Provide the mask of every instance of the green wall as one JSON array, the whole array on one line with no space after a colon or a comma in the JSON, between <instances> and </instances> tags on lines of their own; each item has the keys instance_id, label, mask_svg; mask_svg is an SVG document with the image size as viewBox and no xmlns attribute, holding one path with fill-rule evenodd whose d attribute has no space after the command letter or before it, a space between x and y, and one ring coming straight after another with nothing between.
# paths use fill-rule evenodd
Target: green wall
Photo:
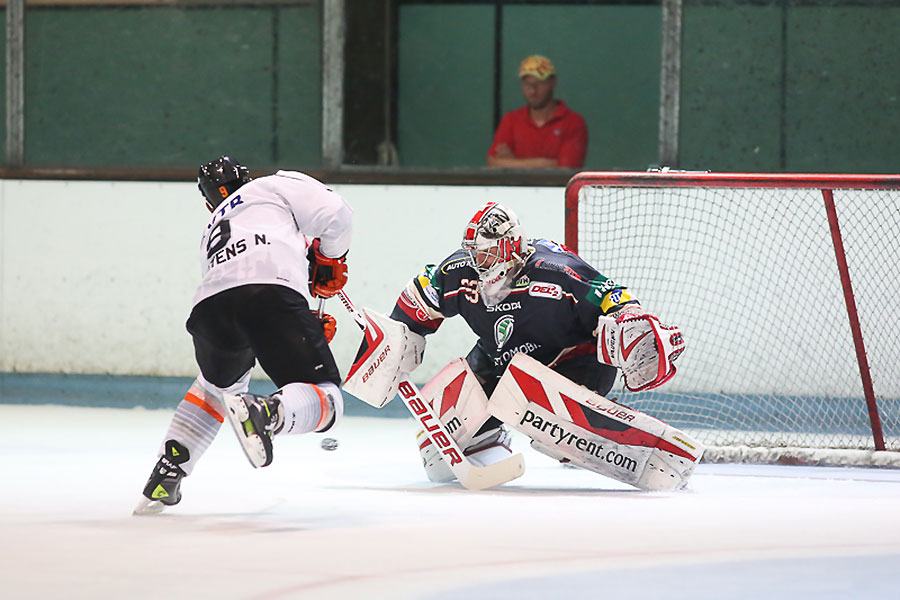
<instances>
[{"instance_id":1,"label":"green wall","mask_svg":"<svg viewBox=\"0 0 900 600\"><path fill-rule=\"evenodd\" d=\"M659 92L660 10L653 6L510 6L503 10L500 102L504 113L525 103L517 76L519 62L529 54L542 53L551 58L558 72L557 96L586 119L590 137L586 168L645 168L656 161ZM401 5L399 19L398 150L402 166L484 167L494 131L494 54L495 12L493 6L443 5Z\"/></svg>"},{"instance_id":2,"label":"green wall","mask_svg":"<svg viewBox=\"0 0 900 600\"><path fill-rule=\"evenodd\" d=\"M897 148L900 137L900 44L895 43L900 27L900 2L883 0L866 3L836 0L686 0L684 7L680 137L680 168L727 171L802 172L898 172ZM607 5L507 4L502 8L500 100L503 112L523 104L516 76L517 63L527 54L544 53L553 60L559 73L558 96L587 119L590 141L585 169L644 169L657 163L658 141L661 8L658 4L613 2ZM493 132L493 78L495 14L493 3L442 4L407 2L400 6L398 146L402 166L482 167Z\"/></svg>"},{"instance_id":3,"label":"green wall","mask_svg":"<svg viewBox=\"0 0 900 600\"><path fill-rule=\"evenodd\" d=\"M26 15L26 163L31 166L181 166L203 162L225 151L245 162L318 164L321 143L320 22L317 5L249 8L45 8L29 10Z\"/></svg>"},{"instance_id":4,"label":"green wall","mask_svg":"<svg viewBox=\"0 0 900 600\"><path fill-rule=\"evenodd\" d=\"M399 19L398 60L397 143L400 165L414 167L460 167L483 166L493 133L493 35L494 29L493 6L424 6L400 6Z\"/></svg>"},{"instance_id":5,"label":"green wall","mask_svg":"<svg viewBox=\"0 0 900 600\"><path fill-rule=\"evenodd\" d=\"M321 165L321 10L318 2L293 5L235 5L221 7L105 6L32 7L26 13L26 166L81 167L184 167L227 151L248 164L305 167ZM897 147L900 136L900 43L900 1L896 0L685 0L680 133L680 168L730 171L898 172ZM586 118L590 139L585 169L642 170L657 163L661 9L657 1L611 2L607 4L522 3L470 2L398 2L397 11L395 138L402 167L451 168L483 167L495 126L495 103L503 113L523 104L515 70L522 57L536 52L550 56L559 71L558 96ZM382 114L381 98L347 98L345 107L364 106ZM0 119L0 132L5 140L5 119Z\"/></svg>"},{"instance_id":6,"label":"green wall","mask_svg":"<svg viewBox=\"0 0 900 600\"><path fill-rule=\"evenodd\" d=\"M768 5L690 5L685 8L680 147L682 167L728 171L845 172L900 172L897 159L900 136L900 46L895 41L900 28L900 4L876 2L869 6L817 6L814 2L790 7L779 2Z\"/></svg>"},{"instance_id":7,"label":"green wall","mask_svg":"<svg viewBox=\"0 0 900 600\"><path fill-rule=\"evenodd\" d=\"M659 108L659 79L661 44L661 14L658 6L572 6L564 10L551 6L512 6L504 10L503 31L504 50L502 103L504 112L522 106L524 101L517 75L520 61L530 54L543 54L551 58L558 73L557 96L585 118L588 127L589 143L585 169L645 169L657 161Z\"/></svg>"}]
</instances>

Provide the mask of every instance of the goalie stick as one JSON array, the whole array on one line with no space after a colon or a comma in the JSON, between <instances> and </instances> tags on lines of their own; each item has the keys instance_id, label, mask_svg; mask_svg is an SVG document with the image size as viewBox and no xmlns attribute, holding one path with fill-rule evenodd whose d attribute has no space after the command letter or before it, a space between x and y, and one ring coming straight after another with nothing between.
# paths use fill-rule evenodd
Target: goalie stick
<instances>
[{"instance_id":1,"label":"goalie stick","mask_svg":"<svg viewBox=\"0 0 900 600\"><path fill-rule=\"evenodd\" d=\"M454 475L463 487L470 490L480 490L490 488L510 481L524 474L524 461L521 454L516 454L486 466L477 466L468 460L450 433L443 424L428 401L421 394L418 388L409 378L408 374L402 373L398 393L408 410L423 428L425 433L440 452ZM360 328L365 330L367 326L366 318L354 305L342 289L337 294L342 303Z\"/></svg>"}]
</instances>

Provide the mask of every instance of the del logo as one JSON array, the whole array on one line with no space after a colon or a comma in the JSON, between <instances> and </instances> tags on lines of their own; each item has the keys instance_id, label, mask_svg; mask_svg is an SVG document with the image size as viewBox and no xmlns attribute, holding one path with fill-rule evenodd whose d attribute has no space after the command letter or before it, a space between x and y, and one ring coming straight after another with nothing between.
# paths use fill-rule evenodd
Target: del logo
<instances>
[{"instance_id":1,"label":"del logo","mask_svg":"<svg viewBox=\"0 0 900 600\"><path fill-rule=\"evenodd\" d=\"M562 289L560 285L546 282L532 282L529 288L529 296L540 297L555 299L561 299L563 295Z\"/></svg>"},{"instance_id":2,"label":"del logo","mask_svg":"<svg viewBox=\"0 0 900 600\"><path fill-rule=\"evenodd\" d=\"M498 350L502 348L510 338L512 335L514 327L514 317L510 315L507 315L498 320L494 325L495 341L496 341Z\"/></svg>"}]
</instances>

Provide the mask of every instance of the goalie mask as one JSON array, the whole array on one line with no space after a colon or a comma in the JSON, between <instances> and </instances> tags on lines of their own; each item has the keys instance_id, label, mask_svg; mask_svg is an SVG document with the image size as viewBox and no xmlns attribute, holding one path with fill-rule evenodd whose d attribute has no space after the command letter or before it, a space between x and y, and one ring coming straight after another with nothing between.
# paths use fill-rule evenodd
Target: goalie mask
<instances>
[{"instance_id":1,"label":"goalie mask","mask_svg":"<svg viewBox=\"0 0 900 600\"><path fill-rule=\"evenodd\" d=\"M216 160L201 166L198 171L198 187L205 198L208 209L211 213L220 205L223 200L243 185L251 181L248 169L234 160L227 156L222 156Z\"/></svg>"},{"instance_id":2,"label":"goalie mask","mask_svg":"<svg viewBox=\"0 0 900 600\"><path fill-rule=\"evenodd\" d=\"M523 229L516 215L510 210L495 202L488 202L475 214L467 225L461 247L467 251L479 278L478 286L485 305L492 306L500 303L512 290L515 281L526 261L531 249L524 235Z\"/></svg>"}]
</instances>

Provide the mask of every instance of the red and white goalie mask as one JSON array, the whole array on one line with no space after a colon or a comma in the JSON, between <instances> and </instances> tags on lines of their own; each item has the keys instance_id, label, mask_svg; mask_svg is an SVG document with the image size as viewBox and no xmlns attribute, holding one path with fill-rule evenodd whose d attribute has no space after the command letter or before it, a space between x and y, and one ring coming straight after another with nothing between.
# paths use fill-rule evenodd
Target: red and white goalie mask
<instances>
[{"instance_id":1,"label":"red and white goalie mask","mask_svg":"<svg viewBox=\"0 0 900 600\"><path fill-rule=\"evenodd\" d=\"M486 306L498 305L512 291L514 283L526 260L530 249L522 227L517 216L509 209L495 202L488 202L478 210L467 225L461 247L468 252L479 278L479 290Z\"/></svg>"}]
</instances>

